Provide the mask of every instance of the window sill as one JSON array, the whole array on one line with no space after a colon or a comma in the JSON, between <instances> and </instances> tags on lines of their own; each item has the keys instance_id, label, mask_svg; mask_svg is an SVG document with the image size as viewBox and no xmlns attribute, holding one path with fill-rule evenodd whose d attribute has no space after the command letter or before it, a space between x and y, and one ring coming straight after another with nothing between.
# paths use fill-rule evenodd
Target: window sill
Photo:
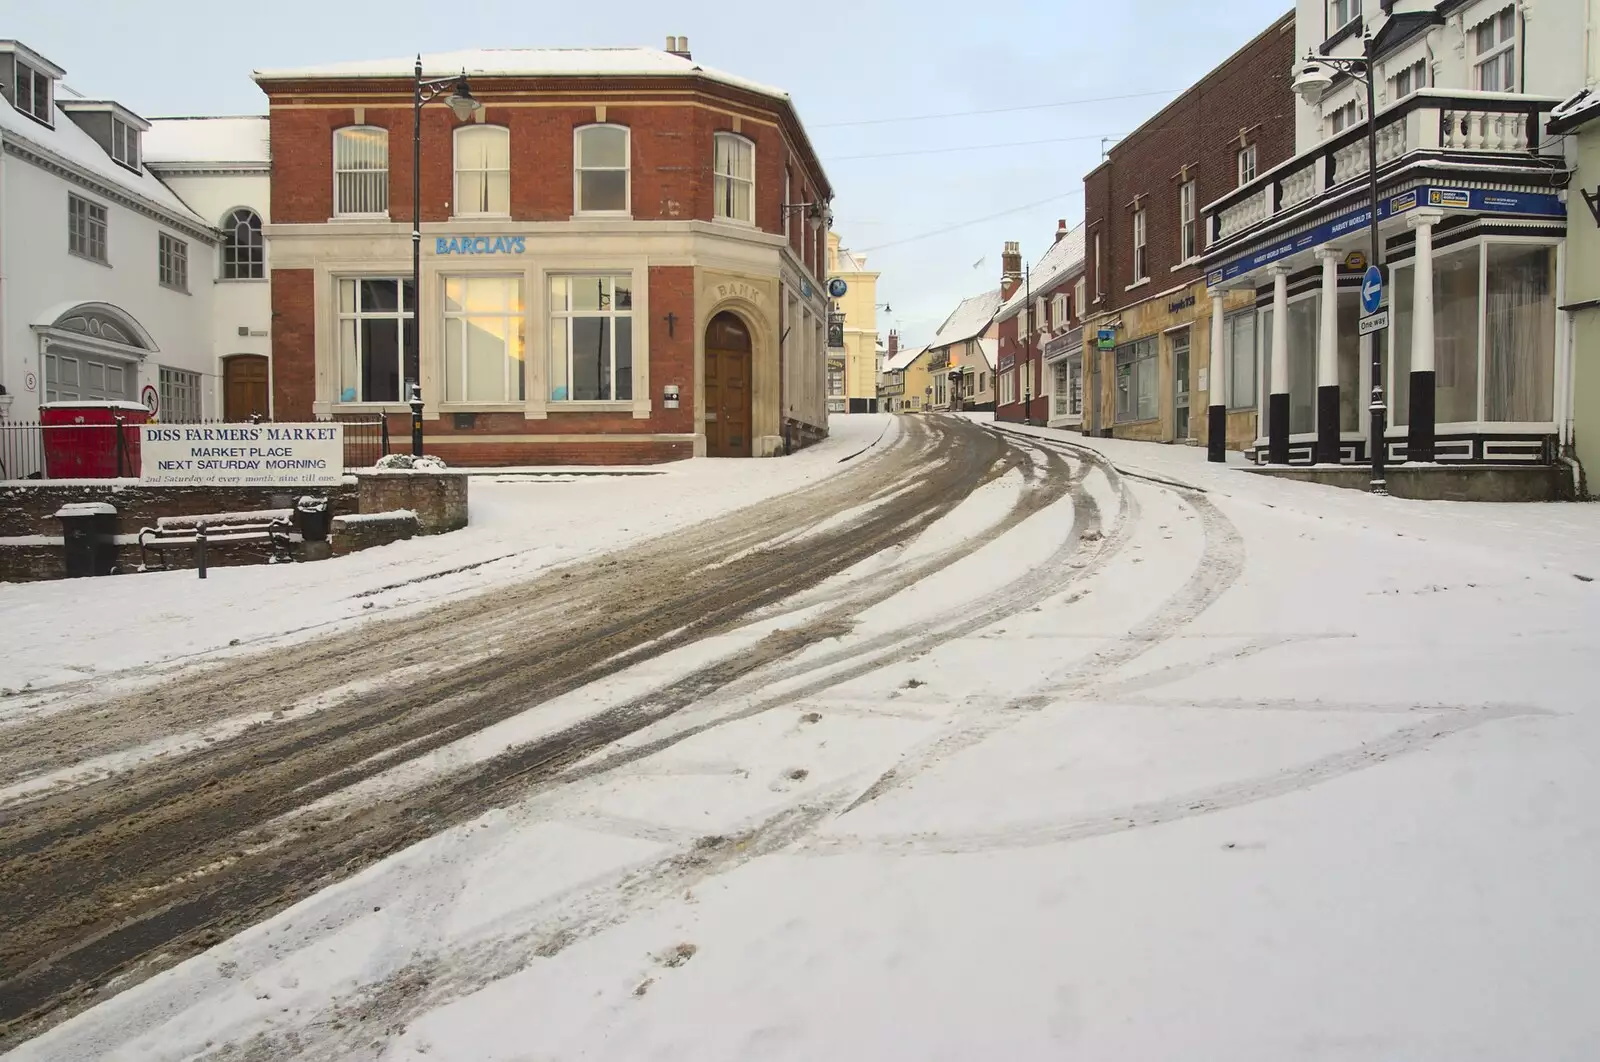
<instances>
[{"instance_id":1,"label":"window sill","mask_svg":"<svg viewBox=\"0 0 1600 1062\"><path fill-rule=\"evenodd\" d=\"M1170 273L1178 273L1197 266L1200 260L1198 256L1191 256L1178 264L1171 268Z\"/></svg>"},{"instance_id":2,"label":"window sill","mask_svg":"<svg viewBox=\"0 0 1600 1062\"><path fill-rule=\"evenodd\" d=\"M1125 287L1124 291L1132 291L1148 285L1152 282L1149 277L1145 277Z\"/></svg>"},{"instance_id":3,"label":"window sill","mask_svg":"<svg viewBox=\"0 0 1600 1062\"><path fill-rule=\"evenodd\" d=\"M388 222L392 220L389 214L385 212L380 214L336 214L329 219L329 223L359 223Z\"/></svg>"},{"instance_id":4,"label":"window sill","mask_svg":"<svg viewBox=\"0 0 1600 1062\"><path fill-rule=\"evenodd\" d=\"M1114 422L1114 427L1128 427L1151 424L1160 424L1160 416L1135 420L1118 420Z\"/></svg>"},{"instance_id":5,"label":"window sill","mask_svg":"<svg viewBox=\"0 0 1600 1062\"><path fill-rule=\"evenodd\" d=\"M158 285L165 290L184 295L188 295L192 294L189 289L172 284L158 282Z\"/></svg>"},{"instance_id":6,"label":"window sill","mask_svg":"<svg viewBox=\"0 0 1600 1062\"><path fill-rule=\"evenodd\" d=\"M624 211L576 211L568 220L573 222L595 220L626 221L633 221L634 217L629 209Z\"/></svg>"},{"instance_id":7,"label":"window sill","mask_svg":"<svg viewBox=\"0 0 1600 1062\"><path fill-rule=\"evenodd\" d=\"M452 214L448 217L450 221L510 221L512 216L508 213L464 213Z\"/></svg>"},{"instance_id":8,"label":"window sill","mask_svg":"<svg viewBox=\"0 0 1600 1062\"><path fill-rule=\"evenodd\" d=\"M545 409L547 413L565 413L606 412L617 413L633 411L636 402L632 399L618 400L559 400L551 399L546 402Z\"/></svg>"},{"instance_id":9,"label":"window sill","mask_svg":"<svg viewBox=\"0 0 1600 1062\"><path fill-rule=\"evenodd\" d=\"M252 277L216 278L215 283L222 284L265 284L269 282L268 278L264 276L259 278Z\"/></svg>"},{"instance_id":10,"label":"window sill","mask_svg":"<svg viewBox=\"0 0 1600 1062\"><path fill-rule=\"evenodd\" d=\"M756 229L756 223L752 220L748 221L729 217L717 216L713 218L713 224L718 224L745 229Z\"/></svg>"},{"instance_id":11,"label":"window sill","mask_svg":"<svg viewBox=\"0 0 1600 1062\"><path fill-rule=\"evenodd\" d=\"M410 414L410 407L402 402L333 402L328 404L332 414L370 413L375 414Z\"/></svg>"},{"instance_id":12,"label":"window sill","mask_svg":"<svg viewBox=\"0 0 1600 1062\"><path fill-rule=\"evenodd\" d=\"M520 413L524 411L526 405L523 401L511 402L475 402L458 401L454 402L439 402L434 406L440 413Z\"/></svg>"},{"instance_id":13,"label":"window sill","mask_svg":"<svg viewBox=\"0 0 1600 1062\"><path fill-rule=\"evenodd\" d=\"M80 260L108 268L112 268L108 259L100 258L96 258L78 251L73 251L69 249L69 256L76 258Z\"/></svg>"}]
</instances>

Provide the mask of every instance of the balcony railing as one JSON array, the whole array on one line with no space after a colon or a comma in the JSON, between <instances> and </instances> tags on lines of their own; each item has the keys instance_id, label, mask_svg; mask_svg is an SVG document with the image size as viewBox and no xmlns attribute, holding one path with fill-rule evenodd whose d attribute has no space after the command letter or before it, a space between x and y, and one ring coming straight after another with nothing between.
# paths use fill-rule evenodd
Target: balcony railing
<instances>
[{"instance_id":1,"label":"balcony railing","mask_svg":"<svg viewBox=\"0 0 1600 1062\"><path fill-rule=\"evenodd\" d=\"M1475 154L1532 158L1560 152L1543 136L1550 112L1560 100L1516 94L1422 90L1377 115L1377 166L1382 170L1413 154ZM1366 123L1361 123L1269 171L1204 209L1208 247L1228 240L1321 195L1367 177L1370 165Z\"/></svg>"}]
</instances>

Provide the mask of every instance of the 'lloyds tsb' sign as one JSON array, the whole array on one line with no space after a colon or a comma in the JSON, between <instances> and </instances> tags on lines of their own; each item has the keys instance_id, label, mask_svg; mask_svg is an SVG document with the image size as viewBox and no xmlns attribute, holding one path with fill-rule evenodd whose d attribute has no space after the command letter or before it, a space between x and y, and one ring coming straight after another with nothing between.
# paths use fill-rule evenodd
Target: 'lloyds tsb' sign
<instances>
[{"instance_id":1,"label":"'lloyds tsb' sign","mask_svg":"<svg viewBox=\"0 0 1600 1062\"><path fill-rule=\"evenodd\" d=\"M343 426L336 423L309 424L143 425L141 443L141 478L147 482L247 486L300 486L339 483L344 471Z\"/></svg>"}]
</instances>

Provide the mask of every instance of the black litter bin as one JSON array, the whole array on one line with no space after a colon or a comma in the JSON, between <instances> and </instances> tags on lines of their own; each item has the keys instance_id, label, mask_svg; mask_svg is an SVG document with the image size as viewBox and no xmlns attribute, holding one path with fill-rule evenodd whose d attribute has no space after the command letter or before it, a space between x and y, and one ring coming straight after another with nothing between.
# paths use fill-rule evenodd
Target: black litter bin
<instances>
[{"instance_id":1,"label":"black litter bin","mask_svg":"<svg viewBox=\"0 0 1600 1062\"><path fill-rule=\"evenodd\" d=\"M66 576L70 578L109 575L114 573L116 562L115 534L117 510L111 504L102 502L69 503L56 512L55 516L62 521Z\"/></svg>"},{"instance_id":2,"label":"black litter bin","mask_svg":"<svg viewBox=\"0 0 1600 1062\"><path fill-rule=\"evenodd\" d=\"M304 542L322 542L327 540L330 532L332 515L329 506L329 499L324 496L303 496L297 500L295 508L295 521Z\"/></svg>"}]
</instances>

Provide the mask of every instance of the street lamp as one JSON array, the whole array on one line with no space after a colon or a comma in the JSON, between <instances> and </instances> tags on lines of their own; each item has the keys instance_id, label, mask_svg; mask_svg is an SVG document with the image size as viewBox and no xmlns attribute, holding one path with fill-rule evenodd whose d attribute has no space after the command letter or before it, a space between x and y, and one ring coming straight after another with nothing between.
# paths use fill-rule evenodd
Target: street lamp
<instances>
[{"instance_id":1,"label":"street lamp","mask_svg":"<svg viewBox=\"0 0 1600 1062\"><path fill-rule=\"evenodd\" d=\"M1335 57L1309 52L1297 73L1293 85L1295 91L1310 106L1318 105L1334 83L1333 72L1342 73L1364 84L1366 89L1367 139L1369 157L1370 239L1370 265L1382 271L1382 242L1379 230L1379 195L1374 64L1376 38L1368 32L1363 38L1364 50L1361 57ZM1369 409L1371 417L1369 447L1371 463L1370 491L1377 495L1387 495L1385 473L1387 410L1382 374L1382 355L1377 337L1374 333L1370 339L1372 391Z\"/></svg>"},{"instance_id":2,"label":"street lamp","mask_svg":"<svg viewBox=\"0 0 1600 1062\"><path fill-rule=\"evenodd\" d=\"M481 102L473 97L464 71L458 76L425 81L420 53L414 67L413 178L412 229L413 265L412 269L415 333L407 353L407 372L410 378L409 404L412 414L411 432L413 457L420 457L423 453L423 403L420 385L420 338L422 331L420 260L421 244L420 222L421 138L421 116L423 106L451 90L448 106L459 121L465 121L481 107Z\"/></svg>"}]
</instances>

